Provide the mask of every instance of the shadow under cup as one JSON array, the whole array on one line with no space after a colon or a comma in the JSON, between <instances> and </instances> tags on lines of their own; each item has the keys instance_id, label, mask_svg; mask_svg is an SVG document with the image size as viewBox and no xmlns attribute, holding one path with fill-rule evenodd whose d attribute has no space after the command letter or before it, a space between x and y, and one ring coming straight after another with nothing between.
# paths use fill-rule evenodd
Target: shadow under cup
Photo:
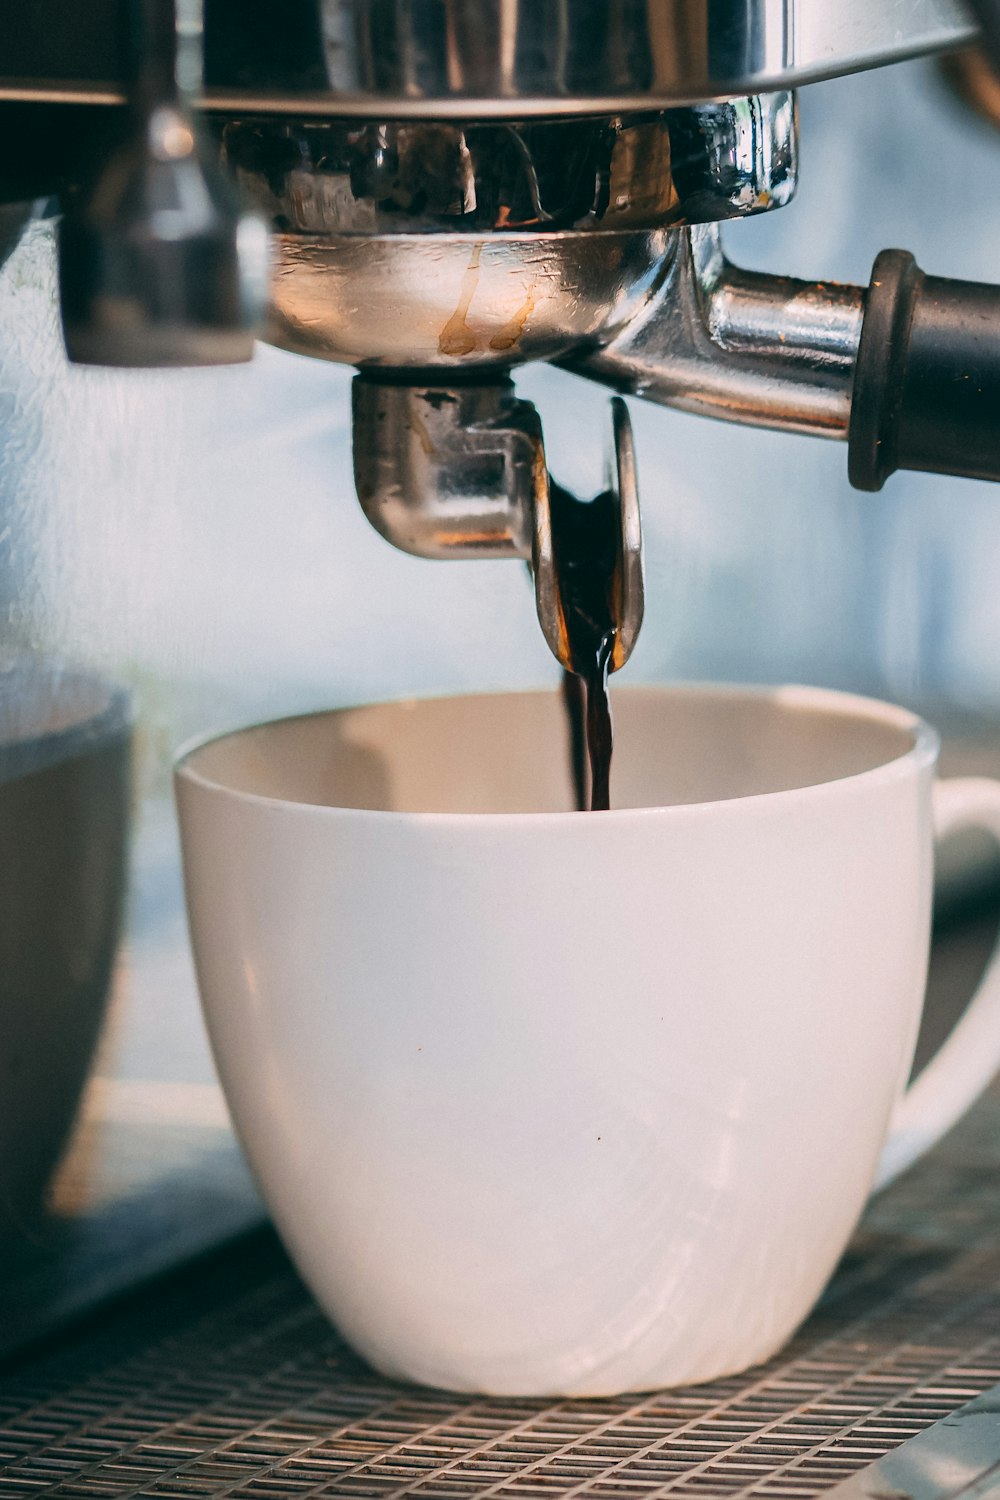
<instances>
[{"instance_id":1,"label":"shadow under cup","mask_svg":"<svg viewBox=\"0 0 1000 1500\"><path fill-rule=\"evenodd\" d=\"M260 726L196 748L178 763L177 782L189 916L206 1020L237 1129L287 1247L316 1295L354 1347L385 1373L440 1386L499 1394L596 1395L711 1379L769 1357L810 1309L841 1253L868 1195L919 1027L928 948L932 863L931 791L937 736L907 712L829 692L695 688L618 688L611 813L573 813L568 734L557 693L501 695L367 707Z\"/></svg>"}]
</instances>

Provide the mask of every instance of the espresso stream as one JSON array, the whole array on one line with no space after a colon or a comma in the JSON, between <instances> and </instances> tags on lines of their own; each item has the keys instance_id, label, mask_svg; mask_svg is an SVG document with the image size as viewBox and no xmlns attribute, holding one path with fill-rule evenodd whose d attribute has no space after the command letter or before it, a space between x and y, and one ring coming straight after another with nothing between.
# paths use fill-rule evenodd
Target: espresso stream
<instances>
[{"instance_id":1,"label":"espresso stream","mask_svg":"<svg viewBox=\"0 0 1000 1500\"><path fill-rule=\"evenodd\" d=\"M615 495L607 492L584 504L552 481L549 488L556 581L566 628L570 669L563 673L563 699L568 718L572 777L578 811L587 810L587 772L589 763L590 811L610 809L610 774L613 746L613 727L608 688L608 680L617 632L613 602L613 584L618 552L618 510Z\"/></svg>"}]
</instances>

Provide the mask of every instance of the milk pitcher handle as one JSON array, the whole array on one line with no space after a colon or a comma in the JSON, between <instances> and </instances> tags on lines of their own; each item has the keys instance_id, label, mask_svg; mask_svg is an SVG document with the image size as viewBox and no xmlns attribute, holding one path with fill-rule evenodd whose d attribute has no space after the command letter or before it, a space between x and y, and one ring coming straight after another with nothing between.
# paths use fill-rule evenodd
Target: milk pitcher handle
<instances>
[{"instance_id":1,"label":"milk pitcher handle","mask_svg":"<svg viewBox=\"0 0 1000 1500\"><path fill-rule=\"evenodd\" d=\"M887 1185L936 1143L958 1120L990 1082L1000 1066L1000 946L998 942L969 1006L937 1052L909 1085L896 1106L876 1176L875 1191ZM985 778L961 778L938 783L934 789L934 822L937 839L961 830L979 828L1000 842L1000 782Z\"/></svg>"}]
</instances>

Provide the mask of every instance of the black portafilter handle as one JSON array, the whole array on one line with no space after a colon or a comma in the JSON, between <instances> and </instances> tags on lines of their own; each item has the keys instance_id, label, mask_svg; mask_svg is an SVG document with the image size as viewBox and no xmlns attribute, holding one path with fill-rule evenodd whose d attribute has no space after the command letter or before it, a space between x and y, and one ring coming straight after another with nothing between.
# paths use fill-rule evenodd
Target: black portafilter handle
<instances>
[{"instance_id":1,"label":"black portafilter handle","mask_svg":"<svg viewBox=\"0 0 1000 1500\"><path fill-rule=\"evenodd\" d=\"M851 484L860 490L877 491L897 468L1000 481L1000 286L925 276L909 252L887 249L876 258L867 297L856 363L849 430L848 472Z\"/></svg>"}]
</instances>

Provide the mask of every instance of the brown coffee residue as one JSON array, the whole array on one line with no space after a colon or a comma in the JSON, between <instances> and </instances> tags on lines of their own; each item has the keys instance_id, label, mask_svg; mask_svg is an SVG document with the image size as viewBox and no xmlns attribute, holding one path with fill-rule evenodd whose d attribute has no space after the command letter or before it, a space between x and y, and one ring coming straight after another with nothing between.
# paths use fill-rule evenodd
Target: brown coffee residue
<instances>
[{"instance_id":1,"label":"brown coffee residue","mask_svg":"<svg viewBox=\"0 0 1000 1500\"><path fill-rule=\"evenodd\" d=\"M473 247L468 267L463 276L457 309L439 335L439 354L454 357L460 357L473 353L477 346L477 339L467 321L468 312L478 287L482 249L482 244Z\"/></svg>"},{"instance_id":2,"label":"brown coffee residue","mask_svg":"<svg viewBox=\"0 0 1000 1500\"><path fill-rule=\"evenodd\" d=\"M533 292L529 290L525 302L512 319L493 335L489 342L490 349L496 352L505 352L515 347L519 342L525 330L527 322L534 310L537 301Z\"/></svg>"}]
</instances>

